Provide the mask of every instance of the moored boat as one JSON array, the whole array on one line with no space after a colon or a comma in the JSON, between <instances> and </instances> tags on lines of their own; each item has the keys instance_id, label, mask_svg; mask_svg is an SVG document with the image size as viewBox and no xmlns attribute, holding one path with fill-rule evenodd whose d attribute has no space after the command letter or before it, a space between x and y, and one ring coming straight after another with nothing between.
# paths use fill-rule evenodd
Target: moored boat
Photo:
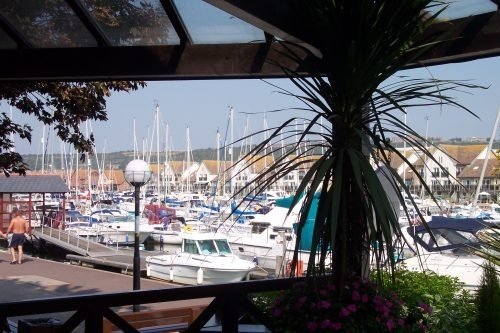
<instances>
[{"instance_id":1,"label":"moored boat","mask_svg":"<svg viewBox=\"0 0 500 333\"><path fill-rule=\"evenodd\" d=\"M128 245L134 244L135 240L135 221L130 218L132 217L117 217L104 222L95 223L94 225L97 229L98 236L98 241L105 244ZM139 242L142 243L148 238L153 231L153 225L148 224L147 219L141 219L138 232Z\"/></svg>"},{"instance_id":2,"label":"moored boat","mask_svg":"<svg viewBox=\"0 0 500 333\"><path fill-rule=\"evenodd\" d=\"M491 225L484 221L478 219L468 218L459 219L434 216L427 222L427 226L421 225L405 228L410 248L404 250L399 256L403 255L402 261L407 269L417 271L423 269L432 271L440 275L447 275L458 278L466 288L475 289L479 286L482 274L482 267L486 260L473 253L482 248L480 233L488 232Z\"/></svg>"},{"instance_id":3,"label":"moored boat","mask_svg":"<svg viewBox=\"0 0 500 333\"><path fill-rule=\"evenodd\" d=\"M208 233L182 233L182 246L180 251L174 254L168 254L146 257L146 268L148 277L156 278L183 284L198 285L206 285L235 282L241 281L248 278L250 272L256 268L256 264L254 262L241 259L233 254L228 242L227 238L220 234Z\"/></svg>"},{"instance_id":4,"label":"moored boat","mask_svg":"<svg viewBox=\"0 0 500 333\"><path fill-rule=\"evenodd\" d=\"M211 227L203 222L196 219L188 219L180 218L183 220L172 220L171 222L162 224L154 224L150 237L153 241L161 244L182 245L182 231L195 232L208 232L213 231Z\"/></svg>"}]
</instances>

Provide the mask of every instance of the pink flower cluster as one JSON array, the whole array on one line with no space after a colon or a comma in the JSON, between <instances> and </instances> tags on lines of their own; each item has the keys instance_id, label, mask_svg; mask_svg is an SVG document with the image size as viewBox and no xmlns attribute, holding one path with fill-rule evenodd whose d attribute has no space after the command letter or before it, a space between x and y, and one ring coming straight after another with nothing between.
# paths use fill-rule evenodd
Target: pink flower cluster
<instances>
[{"instance_id":1,"label":"pink flower cluster","mask_svg":"<svg viewBox=\"0 0 500 333\"><path fill-rule=\"evenodd\" d=\"M338 292L333 284L329 282L316 282L309 285L301 284L284 293L275 303L272 312L276 325L277 332L330 332L334 331L349 332L426 332L426 326L415 320L408 321L409 314L408 309L395 293L382 293L374 282L353 279ZM420 311L429 314L433 311L427 304L419 304Z\"/></svg>"}]
</instances>

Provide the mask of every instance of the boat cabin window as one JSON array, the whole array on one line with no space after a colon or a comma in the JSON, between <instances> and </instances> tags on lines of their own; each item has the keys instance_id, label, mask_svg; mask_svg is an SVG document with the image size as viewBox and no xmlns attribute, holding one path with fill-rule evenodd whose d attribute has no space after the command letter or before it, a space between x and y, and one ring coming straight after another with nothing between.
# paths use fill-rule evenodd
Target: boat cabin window
<instances>
[{"instance_id":1,"label":"boat cabin window","mask_svg":"<svg viewBox=\"0 0 500 333\"><path fill-rule=\"evenodd\" d=\"M219 254L223 255L228 254L232 254L232 252L227 240L223 239L216 239L215 242L219 252Z\"/></svg>"},{"instance_id":2,"label":"boat cabin window","mask_svg":"<svg viewBox=\"0 0 500 333\"><path fill-rule=\"evenodd\" d=\"M252 231L250 231L254 234L260 234L268 230L268 228L270 224L268 223L257 223L253 222L251 223L252 227Z\"/></svg>"},{"instance_id":3,"label":"boat cabin window","mask_svg":"<svg viewBox=\"0 0 500 333\"><path fill-rule=\"evenodd\" d=\"M214 240L199 240L198 243L201 253L202 254L206 255L213 254L217 254L217 249L213 241Z\"/></svg>"},{"instance_id":4,"label":"boat cabin window","mask_svg":"<svg viewBox=\"0 0 500 333\"><path fill-rule=\"evenodd\" d=\"M187 239L184 239L183 248L184 246L184 252L194 254L199 254L198 248L196 244L196 241Z\"/></svg>"}]
</instances>

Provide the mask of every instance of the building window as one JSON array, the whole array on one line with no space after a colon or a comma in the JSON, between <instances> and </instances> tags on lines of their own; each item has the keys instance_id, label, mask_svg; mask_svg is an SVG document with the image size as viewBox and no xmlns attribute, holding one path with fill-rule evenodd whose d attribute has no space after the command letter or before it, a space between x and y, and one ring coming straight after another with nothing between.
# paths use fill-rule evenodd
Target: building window
<instances>
[{"instance_id":1,"label":"building window","mask_svg":"<svg viewBox=\"0 0 500 333\"><path fill-rule=\"evenodd\" d=\"M438 178L440 175L440 168L434 168L432 174L432 175L434 178Z\"/></svg>"},{"instance_id":2,"label":"building window","mask_svg":"<svg viewBox=\"0 0 500 333\"><path fill-rule=\"evenodd\" d=\"M445 167L444 170L441 170L441 177L448 177L449 175L449 171L448 167Z\"/></svg>"}]
</instances>

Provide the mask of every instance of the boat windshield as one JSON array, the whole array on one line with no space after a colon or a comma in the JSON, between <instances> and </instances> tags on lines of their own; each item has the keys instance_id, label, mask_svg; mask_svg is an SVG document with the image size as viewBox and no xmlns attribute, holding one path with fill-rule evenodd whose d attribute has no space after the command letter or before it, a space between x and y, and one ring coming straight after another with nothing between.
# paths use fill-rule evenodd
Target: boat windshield
<instances>
[{"instance_id":1,"label":"boat windshield","mask_svg":"<svg viewBox=\"0 0 500 333\"><path fill-rule=\"evenodd\" d=\"M209 239L211 240L199 240L198 243L201 254L207 255L211 255L219 253L218 252L213 240Z\"/></svg>"},{"instance_id":2,"label":"boat windshield","mask_svg":"<svg viewBox=\"0 0 500 333\"><path fill-rule=\"evenodd\" d=\"M217 247L219 251L219 254L223 255L232 254L232 252L227 240L225 239L216 239L215 242Z\"/></svg>"},{"instance_id":3,"label":"boat windshield","mask_svg":"<svg viewBox=\"0 0 500 333\"><path fill-rule=\"evenodd\" d=\"M431 236L427 231L418 234L418 236L425 247L430 251L437 251L449 249L454 249L468 245L473 245L478 242L472 233L457 230L453 230L444 228L433 229L434 239Z\"/></svg>"}]
</instances>

